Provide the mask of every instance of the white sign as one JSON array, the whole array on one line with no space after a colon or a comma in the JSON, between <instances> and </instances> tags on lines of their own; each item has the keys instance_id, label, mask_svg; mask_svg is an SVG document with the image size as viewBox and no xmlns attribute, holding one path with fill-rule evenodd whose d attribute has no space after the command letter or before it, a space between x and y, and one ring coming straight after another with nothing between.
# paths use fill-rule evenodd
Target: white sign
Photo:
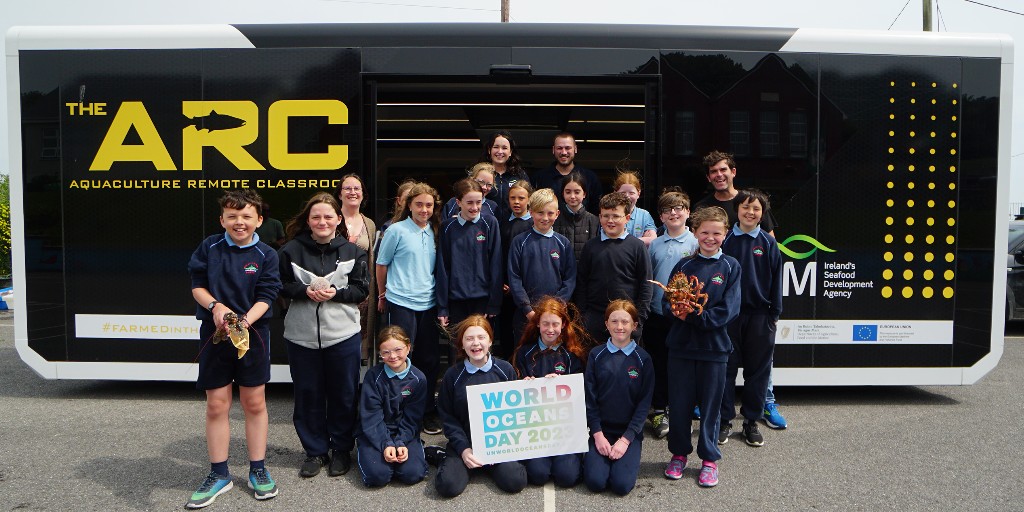
<instances>
[{"instance_id":1,"label":"white sign","mask_svg":"<svg viewBox=\"0 0 1024 512\"><path fill-rule=\"evenodd\" d=\"M474 457L487 464L582 452L587 452L589 433L587 428L584 383L582 373L552 377L477 385L466 387Z\"/></svg>"},{"instance_id":2,"label":"white sign","mask_svg":"<svg viewBox=\"0 0 1024 512\"><path fill-rule=\"evenodd\" d=\"M953 321L892 320L778 320L776 344L822 344L903 345L920 344L949 345L953 343Z\"/></svg>"},{"instance_id":3,"label":"white sign","mask_svg":"<svg viewBox=\"0 0 1024 512\"><path fill-rule=\"evenodd\" d=\"M81 338L135 339L167 339L198 340L201 321L192 316L176 315L117 315L75 314L75 321L76 337Z\"/></svg>"}]
</instances>

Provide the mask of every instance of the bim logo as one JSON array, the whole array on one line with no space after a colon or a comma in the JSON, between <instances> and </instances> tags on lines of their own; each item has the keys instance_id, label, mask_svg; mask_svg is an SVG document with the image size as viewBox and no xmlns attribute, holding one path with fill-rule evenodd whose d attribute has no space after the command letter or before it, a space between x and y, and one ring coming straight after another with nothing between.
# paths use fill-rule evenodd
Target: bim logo
<instances>
[{"instance_id":1,"label":"bim logo","mask_svg":"<svg viewBox=\"0 0 1024 512\"><path fill-rule=\"evenodd\" d=\"M806 293L810 296L816 296L816 261L807 262L799 275L794 261L785 261L783 268L783 296L791 296L791 286L796 295L802 295ZM825 252L836 252L808 235L796 234L779 243L780 252L795 260L803 260L809 258L820 249ZM796 252L786 246L796 242L803 242L810 244L811 248L804 252Z\"/></svg>"},{"instance_id":2,"label":"bim logo","mask_svg":"<svg viewBox=\"0 0 1024 512\"><path fill-rule=\"evenodd\" d=\"M780 251L791 258L797 260L805 259L813 255L819 249L826 252L836 252L827 247L812 237L807 235L797 234L789 237L784 241L778 244ZM787 245L798 241L805 242L813 246L809 251L798 253L788 248Z\"/></svg>"}]
</instances>

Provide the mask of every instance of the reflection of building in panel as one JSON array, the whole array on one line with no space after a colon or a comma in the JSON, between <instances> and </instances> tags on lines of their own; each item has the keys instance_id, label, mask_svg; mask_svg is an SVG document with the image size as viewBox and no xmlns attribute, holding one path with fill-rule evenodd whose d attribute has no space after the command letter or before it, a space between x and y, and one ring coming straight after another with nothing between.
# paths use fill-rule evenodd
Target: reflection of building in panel
<instances>
[{"instance_id":1,"label":"reflection of building in panel","mask_svg":"<svg viewBox=\"0 0 1024 512\"><path fill-rule=\"evenodd\" d=\"M755 186L770 192L783 192L792 181L804 181L816 170L819 142L825 158L840 145L843 114L836 105L823 96L819 102L818 83L798 64L789 65L777 54L767 54L747 71L727 54L695 55L679 52L663 54L663 73L665 128L665 169L681 169L685 188L699 198L705 187L699 158L715 149L733 153L738 161L737 167L744 170L738 178L738 186ZM819 125L826 131L819 134Z\"/></svg>"}]
</instances>

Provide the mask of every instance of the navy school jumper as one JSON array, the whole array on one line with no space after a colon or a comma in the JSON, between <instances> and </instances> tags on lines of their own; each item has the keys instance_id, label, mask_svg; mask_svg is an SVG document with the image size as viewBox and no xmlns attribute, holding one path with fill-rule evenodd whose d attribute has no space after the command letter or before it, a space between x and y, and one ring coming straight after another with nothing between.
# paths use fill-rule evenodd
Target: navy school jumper
<instances>
[{"instance_id":1,"label":"navy school jumper","mask_svg":"<svg viewBox=\"0 0 1024 512\"><path fill-rule=\"evenodd\" d=\"M492 216L482 212L475 221L460 222L460 217L445 220L441 228L436 261L435 273L437 309L437 316L449 316L449 306L454 301L485 301L487 314L498 315L502 300L503 268L500 249L501 245L498 221Z\"/></svg>"},{"instance_id":2,"label":"navy school jumper","mask_svg":"<svg viewBox=\"0 0 1024 512\"><path fill-rule=\"evenodd\" d=\"M735 418L735 400L736 386L729 384L735 382L739 366L743 367L744 383L742 395L741 412L746 421L755 421L763 417L763 406L771 373L777 323L782 311L782 279L783 263L777 241L764 230L756 227L751 233L744 233L737 223L727 235L722 245L723 252L737 259L742 269L742 297L739 317L729 325L729 334L734 347L727 366L726 375L726 386L722 403L722 423L728 422Z\"/></svg>"},{"instance_id":3,"label":"navy school jumper","mask_svg":"<svg viewBox=\"0 0 1024 512\"><path fill-rule=\"evenodd\" d=\"M445 458L440 467L435 480L435 488L442 497L453 497L462 493L468 484L469 472L462 459L462 453L468 448L472 448L471 425L469 419L467 391L468 386L516 380L515 371L508 362L491 355L486 365L471 372L464 361L460 361L446 371L439 392L437 410L442 421L444 434L448 441ZM519 462L505 462L487 466L496 485L505 492L518 492L525 488L527 481L525 469Z\"/></svg>"},{"instance_id":4,"label":"navy school jumper","mask_svg":"<svg viewBox=\"0 0 1024 512\"><path fill-rule=\"evenodd\" d=\"M518 236L512 241L508 262L508 276L510 291L516 306L524 315L532 310L532 303L543 296L550 295L567 302L571 300L576 284L576 264L571 244L565 237L555 232L548 236L542 235L532 228Z\"/></svg>"},{"instance_id":5,"label":"navy school jumper","mask_svg":"<svg viewBox=\"0 0 1024 512\"><path fill-rule=\"evenodd\" d=\"M419 482L425 477L427 468L419 435L427 403L427 381L423 373L408 360L408 372L391 377L385 369L385 364L381 363L368 370L363 381L360 403L361 434L358 439L358 461L366 486L384 486L394 476L406 484ZM409 458L403 463L388 463L383 460L383 450L389 447L405 447L409 449Z\"/></svg>"},{"instance_id":6,"label":"navy school jumper","mask_svg":"<svg viewBox=\"0 0 1024 512\"><path fill-rule=\"evenodd\" d=\"M701 408L700 433L698 441L698 454L703 460L714 461L722 458L717 443L722 395L724 391L726 364L733 347L726 328L739 314L741 270L737 260L719 251L714 257L706 257L698 253L677 263L670 275L680 272L697 277L704 285L703 292L709 295L702 314L689 313L683 321L671 315L668 336L666 340L669 355L668 374L674 379L669 384L669 407L670 423L685 425L691 423L694 406L699 404ZM684 428L669 431L669 449L675 455L688 455L693 449L689 432ZM667 296L663 301L668 309Z\"/></svg>"},{"instance_id":7,"label":"navy school jumper","mask_svg":"<svg viewBox=\"0 0 1024 512\"><path fill-rule=\"evenodd\" d=\"M609 341L592 349L589 355L584 377L585 381L587 420L591 435L590 448L584 459L584 481L592 491L599 492L607 488L620 495L628 494L634 486L638 475L643 436L643 428L653 395L655 377L653 363L649 354L633 342L631 353L625 354L627 349L617 349ZM625 455L620 459L613 461L597 452L593 436L597 432L602 432L612 446L621 436L630 442Z\"/></svg>"},{"instance_id":8,"label":"navy school jumper","mask_svg":"<svg viewBox=\"0 0 1024 512\"><path fill-rule=\"evenodd\" d=\"M536 340L518 348L514 355L513 364L519 378L533 377L542 378L550 374L564 375L583 373L583 365L579 358L560 344L553 349L540 347L540 341ZM541 457L522 461L525 466L529 483L536 485L543 485L552 478L557 486L564 487L571 487L579 481L581 470L581 455L576 453L547 457Z\"/></svg>"}]
</instances>

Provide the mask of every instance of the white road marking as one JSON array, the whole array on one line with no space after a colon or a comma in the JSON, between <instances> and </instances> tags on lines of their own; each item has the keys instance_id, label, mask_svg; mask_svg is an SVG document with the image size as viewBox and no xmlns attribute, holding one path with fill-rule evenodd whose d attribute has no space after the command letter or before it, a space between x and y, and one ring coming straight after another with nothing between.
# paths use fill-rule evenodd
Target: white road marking
<instances>
[{"instance_id":1,"label":"white road marking","mask_svg":"<svg viewBox=\"0 0 1024 512\"><path fill-rule=\"evenodd\" d=\"M544 489L544 512L555 512L556 508L555 493L555 488L554 483L549 481L545 484Z\"/></svg>"}]
</instances>

